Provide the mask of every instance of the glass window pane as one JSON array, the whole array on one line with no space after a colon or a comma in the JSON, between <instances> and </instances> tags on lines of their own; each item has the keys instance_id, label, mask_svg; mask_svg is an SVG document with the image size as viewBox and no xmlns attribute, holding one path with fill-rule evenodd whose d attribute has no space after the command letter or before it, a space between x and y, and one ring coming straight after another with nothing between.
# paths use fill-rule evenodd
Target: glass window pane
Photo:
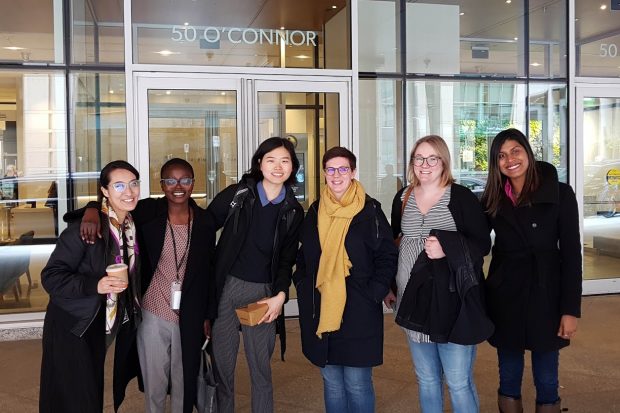
<instances>
[{"instance_id":1,"label":"glass window pane","mask_svg":"<svg viewBox=\"0 0 620 413\"><path fill-rule=\"evenodd\" d=\"M160 169L165 162L172 158L181 158L187 160L193 166L195 177L194 189L192 196L200 206L205 207L215 195L229 185L238 182L237 159L237 91L191 90L157 90L153 89L148 91L149 135L150 183L151 196L164 196L160 184Z\"/></svg>"},{"instance_id":2,"label":"glass window pane","mask_svg":"<svg viewBox=\"0 0 620 413\"><path fill-rule=\"evenodd\" d=\"M295 147L296 154L300 162L300 168L297 175L298 185L294 188L297 200L307 209L317 197L324 184L322 173L321 159L326 150L340 144L339 105L338 93L290 92L258 92L259 108L259 141L263 141L273 136L285 137L291 141Z\"/></svg>"},{"instance_id":3,"label":"glass window pane","mask_svg":"<svg viewBox=\"0 0 620 413\"><path fill-rule=\"evenodd\" d=\"M620 98L585 97L583 103L583 155L584 159L583 206L584 221L583 225L584 237L584 279L596 279L615 278L620 276L620 142L617 132L620 128Z\"/></svg>"},{"instance_id":4,"label":"glass window pane","mask_svg":"<svg viewBox=\"0 0 620 413\"><path fill-rule=\"evenodd\" d=\"M568 124L567 120L568 114L566 94L566 86L561 84L531 83L529 89L529 140L535 155L536 159L546 161L556 166L560 181L567 182L568 178L567 170L568 158Z\"/></svg>"},{"instance_id":5,"label":"glass window pane","mask_svg":"<svg viewBox=\"0 0 620 413\"><path fill-rule=\"evenodd\" d=\"M526 84L514 83L411 81L407 85L407 151L411 150L416 139L431 134L438 134L445 139L451 152L454 178L470 188L480 197L485 186L488 167L488 151L492 140L498 132L511 126L524 131L526 110L525 106Z\"/></svg>"},{"instance_id":6,"label":"glass window pane","mask_svg":"<svg viewBox=\"0 0 620 413\"><path fill-rule=\"evenodd\" d=\"M45 1L33 0L21 0L17 2L3 1L0 17L0 26L2 34L0 38L0 61L22 63L43 62L64 63L63 20L62 0Z\"/></svg>"},{"instance_id":7,"label":"glass window pane","mask_svg":"<svg viewBox=\"0 0 620 413\"><path fill-rule=\"evenodd\" d=\"M400 60L399 39L400 33L398 29L400 22L399 3L394 0L390 1L376 0L359 0L358 5L359 22L358 27L359 61L359 70L363 72L391 72L400 71Z\"/></svg>"},{"instance_id":8,"label":"glass window pane","mask_svg":"<svg viewBox=\"0 0 620 413\"><path fill-rule=\"evenodd\" d=\"M107 0L93 2L84 0L72 0L71 4L72 16L72 57L73 63L124 63L124 57L123 2Z\"/></svg>"},{"instance_id":9,"label":"glass window pane","mask_svg":"<svg viewBox=\"0 0 620 413\"><path fill-rule=\"evenodd\" d=\"M40 73L30 72L0 72L0 79L3 95L3 100L0 110L4 118L0 123L0 264L0 314L35 311L44 311L49 298L41 286L40 273L52 250L58 231L58 216L66 212L67 198L66 165L67 141L66 135L65 80L63 72Z\"/></svg>"},{"instance_id":10,"label":"glass window pane","mask_svg":"<svg viewBox=\"0 0 620 413\"><path fill-rule=\"evenodd\" d=\"M575 0L575 36L576 58L576 75L592 77L601 76L616 77L620 76L620 21L617 10L611 10L608 2L595 5L591 0Z\"/></svg>"},{"instance_id":11,"label":"glass window pane","mask_svg":"<svg viewBox=\"0 0 620 413\"><path fill-rule=\"evenodd\" d=\"M530 34L530 76L540 78L554 78L567 76L567 31L566 27L567 13L567 2L563 0L558 0L550 2L546 0L529 0L530 9L529 18Z\"/></svg>"},{"instance_id":12,"label":"glass window pane","mask_svg":"<svg viewBox=\"0 0 620 413\"><path fill-rule=\"evenodd\" d=\"M402 138L402 109L401 105L402 87L402 81L386 80L360 80L359 94L360 110L360 145L358 176L368 194L376 198L381 204L384 212L389 218L391 211L392 201L395 194L406 182L406 166L404 162L404 150Z\"/></svg>"},{"instance_id":13,"label":"glass window pane","mask_svg":"<svg viewBox=\"0 0 620 413\"><path fill-rule=\"evenodd\" d=\"M350 68L350 20L348 2L343 0L327 3L310 0L284 0L276 2L258 2L246 0L218 0L207 2L184 0L154 4L151 0L134 0L132 4L132 24L136 34L134 56L134 63L179 64L230 66L316 68L345 69Z\"/></svg>"},{"instance_id":14,"label":"glass window pane","mask_svg":"<svg viewBox=\"0 0 620 413\"><path fill-rule=\"evenodd\" d=\"M75 157L73 161L74 169L71 175L74 194L77 208L84 206L88 201L96 199L99 186L97 180L99 176L99 172L108 162L118 159L126 159L127 145L125 91L125 75L121 73L76 73L71 75L72 85L72 97L71 101L73 113Z\"/></svg>"}]
</instances>

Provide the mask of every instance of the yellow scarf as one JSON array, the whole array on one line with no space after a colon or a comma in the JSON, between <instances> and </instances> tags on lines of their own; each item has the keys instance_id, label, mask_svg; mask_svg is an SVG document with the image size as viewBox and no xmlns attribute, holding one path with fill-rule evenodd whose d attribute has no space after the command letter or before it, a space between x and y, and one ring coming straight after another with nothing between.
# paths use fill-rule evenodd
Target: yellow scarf
<instances>
[{"instance_id":1,"label":"yellow scarf","mask_svg":"<svg viewBox=\"0 0 620 413\"><path fill-rule=\"evenodd\" d=\"M346 301L346 290L345 277L349 276L352 265L345 248L345 239L352 219L363 209L365 202L365 190L357 180L352 180L351 184L340 201L336 199L327 186L323 189L319 203L318 216L318 230L321 249L321 255L319 263L316 286L321 294L320 320L316 334L320 339L323 332L330 332L339 330Z\"/></svg>"}]
</instances>

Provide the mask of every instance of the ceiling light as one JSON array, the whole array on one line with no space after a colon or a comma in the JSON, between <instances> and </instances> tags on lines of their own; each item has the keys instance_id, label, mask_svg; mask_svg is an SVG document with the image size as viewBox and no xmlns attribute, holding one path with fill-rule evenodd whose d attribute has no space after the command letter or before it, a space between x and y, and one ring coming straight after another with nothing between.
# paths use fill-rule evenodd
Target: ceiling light
<instances>
[{"instance_id":1,"label":"ceiling light","mask_svg":"<svg viewBox=\"0 0 620 413\"><path fill-rule=\"evenodd\" d=\"M224 92L223 90L220 94L223 96L227 95L226 94L225 90Z\"/></svg>"},{"instance_id":2,"label":"ceiling light","mask_svg":"<svg viewBox=\"0 0 620 413\"><path fill-rule=\"evenodd\" d=\"M159 54L163 56L169 56L175 54L173 55L181 54L178 52L173 52L169 50L160 50L162 51L153 52Z\"/></svg>"},{"instance_id":3,"label":"ceiling light","mask_svg":"<svg viewBox=\"0 0 620 413\"><path fill-rule=\"evenodd\" d=\"M604 4L600 6L601 11L602 10L606 10L607 6L607 5Z\"/></svg>"},{"instance_id":4,"label":"ceiling light","mask_svg":"<svg viewBox=\"0 0 620 413\"><path fill-rule=\"evenodd\" d=\"M332 5L331 8L333 9L337 9L337 6L336 5Z\"/></svg>"},{"instance_id":5,"label":"ceiling light","mask_svg":"<svg viewBox=\"0 0 620 413\"><path fill-rule=\"evenodd\" d=\"M514 37L514 41L518 41L518 37Z\"/></svg>"},{"instance_id":6,"label":"ceiling light","mask_svg":"<svg viewBox=\"0 0 620 413\"><path fill-rule=\"evenodd\" d=\"M170 89L169 91L168 89L165 93L167 94L165 95L170 95L171 93Z\"/></svg>"},{"instance_id":7,"label":"ceiling light","mask_svg":"<svg viewBox=\"0 0 620 413\"><path fill-rule=\"evenodd\" d=\"M189 26L189 22L184 22L185 27L186 26Z\"/></svg>"},{"instance_id":8,"label":"ceiling light","mask_svg":"<svg viewBox=\"0 0 620 413\"><path fill-rule=\"evenodd\" d=\"M280 30L285 30L285 28L286 27L282 26L281 25Z\"/></svg>"},{"instance_id":9,"label":"ceiling light","mask_svg":"<svg viewBox=\"0 0 620 413\"><path fill-rule=\"evenodd\" d=\"M109 94L114 94L114 90L109 90Z\"/></svg>"},{"instance_id":10,"label":"ceiling light","mask_svg":"<svg viewBox=\"0 0 620 413\"><path fill-rule=\"evenodd\" d=\"M540 63L536 62L532 63L531 62L531 66L537 67L541 65Z\"/></svg>"},{"instance_id":11,"label":"ceiling light","mask_svg":"<svg viewBox=\"0 0 620 413\"><path fill-rule=\"evenodd\" d=\"M25 50L25 48L16 46L6 46L8 47L3 47L3 49L15 51L21 50Z\"/></svg>"},{"instance_id":12,"label":"ceiling light","mask_svg":"<svg viewBox=\"0 0 620 413\"><path fill-rule=\"evenodd\" d=\"M512 1L513 0L506 0L506 4L510 4Z\"/></svg>"},{"instance_id":13,"label":"ceiling light","mask_svg":"<svg viewBox=\"0 0 620 413\"><path fill-rule=\"evenodd\" d=\"M466 14L464 12L460 12L460 16L462 16Z\"/></svg>"},{"instance_id":14,"label":"ceiling light","mask_svg":"<svg viewBox=\"0 0 620 413\"><path fill-rule=\"evenodd\" d=\"M299 56L295 56L295 58L302 59L309 59L312 57L305 55L297 55Z\"/></svg>"}]
</instances>

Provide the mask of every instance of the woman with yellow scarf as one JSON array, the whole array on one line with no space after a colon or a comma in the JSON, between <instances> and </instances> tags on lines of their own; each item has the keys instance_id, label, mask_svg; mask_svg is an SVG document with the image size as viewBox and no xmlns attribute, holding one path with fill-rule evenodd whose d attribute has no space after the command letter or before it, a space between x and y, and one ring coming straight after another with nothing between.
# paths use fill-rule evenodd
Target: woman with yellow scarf
<instances>
[{"instance_id":1,"label":"woman with yellow scarf","mask_svg":"<svg viewBox=\"0 0 620 413\"><path fill-rule=\"evenodd\" d=\"M355 412L359 413L374 412L375 398L372 380L372 367L382 364L383 346L383 320L382 301L388 292L397 268L397 249L394 244L389 224L378 202L366 194L363 187L356 179L356 156L344 147L334 147L326 152L322 161L326 182L319 201L312 203L302 226L301 245L293 278L297 290L303 354L314 364L320 367L324 385L325 408L327 413Z\"/></svg>"}]
</instances>

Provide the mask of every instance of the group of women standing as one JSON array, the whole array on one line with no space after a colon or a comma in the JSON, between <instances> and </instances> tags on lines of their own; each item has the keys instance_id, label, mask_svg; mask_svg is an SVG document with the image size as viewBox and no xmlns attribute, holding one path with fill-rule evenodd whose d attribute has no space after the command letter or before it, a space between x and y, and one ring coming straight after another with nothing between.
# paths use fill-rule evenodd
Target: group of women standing
<instances>
[{"instance_id":1,"label":"group of women standing","mask_svg":"<svg viewBox=\"0 0 620 413\"><path fill-rule=\"evenodd\" d=\"M107 344L116 336L114 407L120 405L126 384L138 371L132 348L137 347L149 413L161 411L169 389L174 411L191 411L195 400L197 368L202 335L211 335L218 383L218 412L234 412L234 373L241 334L250 371L253 413L274 411L270 361L275 347L276 332L280 334L282 357L285 349L283 314L291 277L297 290L303 354L321 370L326 412L373 412L376 404L371 369L383 363L383 301L395 309L396 321L405 331L415 368L423 413L443 412L443 382L445 377L454 412L479 412L479 403L473 375L477 344L487 339L497 348L500 380L497 402L501 413L522 412L521 396L524 350L531 350L538 412L559 412L558 377L558 352L575 333L580 312L581 280L581 249L575 196L569 186L559 182L554 166L536 161L524 134L512 128L497 135L491 146L488 181L481 202L468 189L453 182L448 146L438 135L420 138L411 152L407 177L410 184L395 195L390 226L378 202L369 196L356 178L356 156L344 147L330 148L321 159L326 185L305 215L292 190L299 164L290 141L273 137L260 144L249 171L235 184L218 194L205 212L191 201L192 167L177 160L161 168L164 199L139 201L139 175L129 164L114 162L101 171L101 188L105 198L99 212L90 208L81 227L73 223L62 234L41 278L51 297L44 329L40 411L102 411L103 363ZM267 304L267 311L257 326L241 326L234 310L255 301ZM107 263L129 263L129 283L104 274ZM496 231L488 279L483 274L483 258L491 248L490 230ZM106 329L107 308L112 298L117 296L114 329ZM179 283L181 305L173 308L174 283ZM222 232L215 248L214 233L221 227Z\"/></svg>"}]
</instances>

